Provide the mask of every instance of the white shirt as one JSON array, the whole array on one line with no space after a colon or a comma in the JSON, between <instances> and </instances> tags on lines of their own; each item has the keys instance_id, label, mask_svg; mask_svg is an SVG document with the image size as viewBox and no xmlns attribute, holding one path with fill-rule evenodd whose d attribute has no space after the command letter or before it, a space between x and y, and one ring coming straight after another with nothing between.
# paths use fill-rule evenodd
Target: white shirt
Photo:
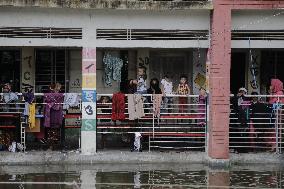
<instances>
[{"instance_id":1,"label":"white shirt","mask_svg":"<svg viewBox=\"0 0 284 189\"><path fill-rule=\"evenodd\" d=\"M147 81L142 78L144 77L139 77L138 80L137 90L138 92L142 92L147 90L146 82Z\"/></svg>"},{"instance_id":2,"label":"white shirt","mask_svg":"<svg viewBox=\"0 0 284 189\"><path fill-rule=\"evenodd\" d=\"M161 83L163 87L164 93L167 95L172 94L173 90L173 86L172 82L170 82L164 79L162 79Z\"/></svg>"}]
</instances>

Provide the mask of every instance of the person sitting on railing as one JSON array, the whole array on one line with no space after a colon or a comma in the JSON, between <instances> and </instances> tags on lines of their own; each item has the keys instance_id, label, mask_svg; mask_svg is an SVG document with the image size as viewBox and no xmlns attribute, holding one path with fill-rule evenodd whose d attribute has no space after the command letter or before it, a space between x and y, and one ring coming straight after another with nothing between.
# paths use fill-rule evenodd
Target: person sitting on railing
<instances>
[{"instance_id":1,"label":"person sitting on railing","mask_svg":"<svg viewBox=\"0 0 284 189\"><path fill-rule=\"evenodd\" d=\"M147 89L146 82L147 84L146 80L147 78L146 71L146 67L142 66L140 66L137 71L138 76L137 81L137 93L141 94L145 94L147 93Z\"/></svg>"}]
</instances>

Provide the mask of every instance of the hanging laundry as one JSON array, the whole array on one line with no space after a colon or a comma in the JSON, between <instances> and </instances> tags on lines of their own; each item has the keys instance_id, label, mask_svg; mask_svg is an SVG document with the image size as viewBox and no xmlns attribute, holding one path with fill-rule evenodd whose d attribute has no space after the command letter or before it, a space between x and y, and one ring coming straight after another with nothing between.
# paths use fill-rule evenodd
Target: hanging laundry
<instances>
[{"instance_id":1,"label":"hanging laundry","mask_svg":"<svg viewBox=\"0 0 284 189\"><path fill-rule=\"evenodd\" d=\"M29 116L29 105L32 104L33 100L34 102L34 94L31 92L27 92L29 93L24 93L23 96L25 103L24 115L27 116Z\"/></svg>"},{"instance_id":2,"label":"hanging laundry","mask_svg":"<svg viewBox=\"0 0 284 189\"><path fill-rule=\"evenodd\" d=\"M18 98L17 94L12 92L7 92L9 93L3 93L3 98L5 103L10 103L14 102L18 100Z\"/></svg>"},{"instance_id":3,"label":"hanging laundry","mask_svg":"<svg viewBox=\"0 0 284 189\"><path fill-rule=\"evenodd\" d=\"M64 98L64 102L63 109L69 109L71 107L77 107L79 105L80 97L78 93L65 93Z\"/></svg>"},{"instance_id":4,"label":"hanging laundry","mask_svg":"<svg viewBox=\"0 0 284 189\"><path fill-rule=\"evenodd\" d=\"M112 86L112 80L119 82L121 81L121 69L123 65L123 60L119 58L111 56L109 53L106 53L104 56L103 60L104 66L104 81L106 86Z\"/></svg>"},{"instance_id":5,"label":"hanging laundry","mask_svg":"<svg viewBox=\"0 0 284 189\"><path fill-rule=\"evenodd\" d=\"M45 108L44 115L45 117L44 122L44 126L47 127L59 127L62 125L63 117L63 111L62 104L64 99L64 95L61 93L45 93L44 96L44 103L46 103Z\"/></svg>"},{"instance_id":6,"label":"hanging laundry","mask_svg":"<svg viewBox=\"0 0 284 189\"><path fill-rule=\"evenodd\" d=\"M35 113L35 103L31 103L33 104L29 104L29 109L28 124L30 129L34 128L36 126Z\"/></svg>"},{"instance_id":7,"label":"hanging laundry","mask_svg":"<svg viewBox=\"0 0 284 189\"><path fill-rule=\"evenodd\" d=\"M162 101L163 95L161 94L153 94L153 102L154 116L159 118L160 116L160 112Z\"/></svg>"},{"instance_id":8,"label":"hanging laundry","mask_svg":"<svg viewBox=\"0 0 284 189\"><path fill-rule=\"evenodd\" d=\"M120 92L119 93L115 93L113 96L112 101L112 117L111 115L112 120L124 120L125 118L125 94L124 94Z\"/></svg>"},{"instance_id":9,"label":"hanging laundry","mask_svg":"<svg viewBox=\"0 0 284 189\"><path fill-rule=\"evenodd\" d=\"M143 118L141 117L145 116L143 104L143 99L142 95L138 94L129 94L127 95L128 99L128 106L129 120L133 120Z\"/></svg>"}]
</instances>

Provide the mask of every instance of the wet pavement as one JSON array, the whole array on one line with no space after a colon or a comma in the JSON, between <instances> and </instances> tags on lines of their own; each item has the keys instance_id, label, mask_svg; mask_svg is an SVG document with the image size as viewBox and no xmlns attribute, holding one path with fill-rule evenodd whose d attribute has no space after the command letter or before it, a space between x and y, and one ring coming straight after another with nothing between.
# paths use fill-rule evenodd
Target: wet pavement
<instances>
[{"instance_id":1,"label":"wet pavement","mask_svg":"<svg viewBox=\"0 0 284 189\"><path fill-rule=\"evenodd\" d=\"M53 165L21 166L17 165L11 166L0 166L0 188L7 189L62 189L69 188L73 189L116 188L144 188L148 189L169 188L280 188L284 187L284 167L277 165L261 165L233 166L226 169L213 169L203 165L191 164L193 165L185 164L95 164L93 165Z\"/></svg>"}]
</instances>

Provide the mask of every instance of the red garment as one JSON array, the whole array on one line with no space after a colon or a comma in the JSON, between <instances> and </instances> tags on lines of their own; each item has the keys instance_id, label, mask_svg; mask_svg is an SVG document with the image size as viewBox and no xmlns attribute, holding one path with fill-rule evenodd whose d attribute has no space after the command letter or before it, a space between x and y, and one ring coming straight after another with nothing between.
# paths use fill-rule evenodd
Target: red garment
<instances>
[{"instance_id":1,"label":"red garment","mask_svg":"<svg viewBox=\"0 0 284 189\"><path fill-rule=\"evenodd\" d=\"M125 118L125 94L118 92L120 93L116 93L113 95L112 102L112 117L111 115L112 120L124 120Z\"/></svg>"},{"instance_id":2,"label":"red garment","mask_svg":"<svg viewBox=\"0 0 284 189\"><path fill-rule=\"evenodd\" d=\"M186 113L187 107L188 106L184 105L182 104L187 104L188 102L188 98L186 97L179 97L179 113Z\"/></svg>"}]
</instances>

